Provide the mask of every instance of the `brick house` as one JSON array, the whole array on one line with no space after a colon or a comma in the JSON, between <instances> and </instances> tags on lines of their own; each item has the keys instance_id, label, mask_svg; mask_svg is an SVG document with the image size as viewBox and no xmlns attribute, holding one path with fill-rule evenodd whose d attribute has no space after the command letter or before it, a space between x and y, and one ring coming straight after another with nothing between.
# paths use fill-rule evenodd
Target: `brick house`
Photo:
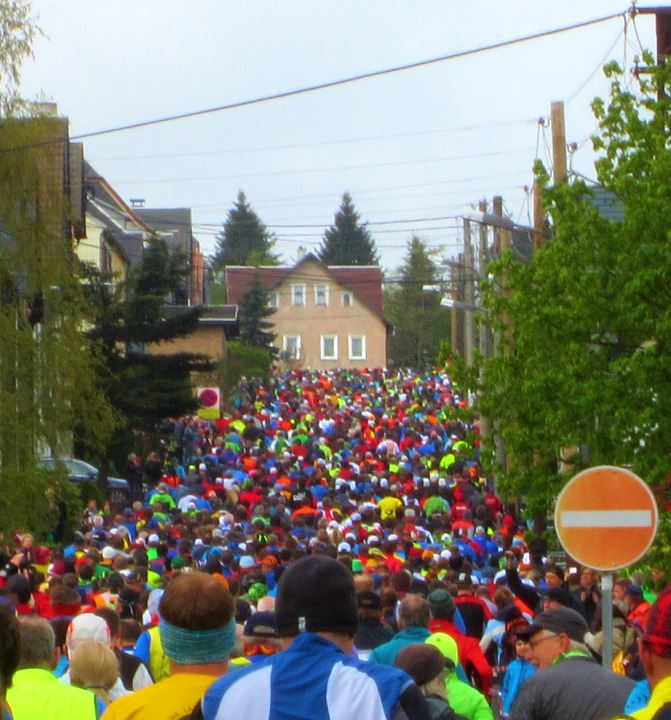
<instances>
[{"instance_id":1,"label":"brick house","mask_svg":"<svg viewBox=\"0 0 671 720\"><path fill-rule=\"evenodd\" d=\"M268 319L272 322L280 359L284 367L300 367L315 369L385 367L387 362L387 340L391 327L383 314L382 285L382 272L379 266L327 266L312 254L307 254L292 266L227 266L226 271L226 285L229 303L239 305L256 277L269 295L269 303L276 311Z\"/></svg>"}]
</instances>

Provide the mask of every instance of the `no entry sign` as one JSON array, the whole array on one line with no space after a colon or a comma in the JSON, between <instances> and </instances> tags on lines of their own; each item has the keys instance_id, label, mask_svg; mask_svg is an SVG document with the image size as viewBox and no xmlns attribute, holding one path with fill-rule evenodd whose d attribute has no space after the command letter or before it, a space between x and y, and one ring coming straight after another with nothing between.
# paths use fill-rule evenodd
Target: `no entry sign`
<instances>
[{"instance_id":1,"label":"no entry sign","mask_svg":"<svg viewBox=\"0 0 671 720\"><path fill-rule=\"evenodd\" d=\"M654 495L643 480L628 470L612 466L599 466L582 471L570 480L558 497L555 510L555 526L560 542L568 554L581 564L599 570L610 571L628 566L639 560L648 550L655 536L658 520L658 512Z\"/></svg>"}]
</instances>

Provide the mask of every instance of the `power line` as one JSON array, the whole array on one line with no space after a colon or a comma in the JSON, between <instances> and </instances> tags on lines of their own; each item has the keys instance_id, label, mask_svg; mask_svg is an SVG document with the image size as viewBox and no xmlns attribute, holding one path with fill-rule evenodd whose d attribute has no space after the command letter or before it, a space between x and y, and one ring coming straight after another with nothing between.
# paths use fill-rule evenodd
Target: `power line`
<instances>
[{"instance_id":1,"label":"power line","mask_svg":"<svg viewBox=\"0 0 671 720\"><path fill-rule=\"evenodd\" d=\"M336 87L360 81L393 74L486 52L602 23L627 14L620 12L522 36L436 57L374 71L367 72L335 80L271 94L255 98L187 112L141 121L80 134L72 137L71 140L79 140L162 124L223 111L241 108Z\"/></svg>"},{"instance_id":2,"label":"power line","mask_svg":"<svg viewBox=\"0 0 671 720\"><path fill-rule=\"evenodd\" d=\"M447 156L414 160L408 160L356 165L274 171L258 173L239 173L231 175L213 176L161 178L157 179L115 180L115 185L144 184L156 184L176 182L211 181L245 178L268 177L317 173L400 166L429 163L435 163L456 160L462 160L491 157L504 156L530 152L533 148L529 147L517 148L519 149L453 156Z\"/></svg>"},{"instance_id":3,"label":"power line","mask_svg":"<svg viewBox=\"0 0 671 720\"><path fill-rule=\"evenodd\" d=\"M302 143L246 148L232 148L206 151L144 155L103 157L91 159L91 163L101 162L149 160L158 159L195 157L208 157L241 153L267 152L276 150L297 149L309 147L316 147L364 142L439 134L497 128L535 122L535 119L521 119L500 122L439 129L432 129L372 136L364 136L334 140L327 140Z\"/></svg>"}]
</instances>

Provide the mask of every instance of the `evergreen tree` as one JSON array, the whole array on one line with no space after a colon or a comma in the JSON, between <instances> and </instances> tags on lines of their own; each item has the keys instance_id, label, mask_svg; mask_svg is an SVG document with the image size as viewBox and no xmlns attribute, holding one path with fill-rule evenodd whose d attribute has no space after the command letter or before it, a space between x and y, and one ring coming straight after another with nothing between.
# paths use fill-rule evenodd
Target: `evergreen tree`
<instances>
[{"instance_id":1,"label":"evergreen tree","mask_svg":"<svg viewBox=\"0 0 671 720\"><path fill-rule=\"evenodd\" d=\"M356 210L349 193L345 192L342 197L340 208L335 215L334 224L325 231L320 248L317 254L321 261L328 265L378 265L379 259L374 240L365 224L359 224L360 217Z\"/></svg>"},{"instance_id":2,"label":"evergreen tree","mask_svg":"<svg viewBox=\"0 0 671 720\"><path fill-rule=\"evenodd\" d=\"M241 340L255 347L268 350L272 357L276 357L278 351L273 344L276 336L272 331L273 323L266 319L274 313L275 309L268 306L268 294L263 288L259 280L255 277L248 291L241 301L239 309L240 319L240 336Z\"/></svg>"},{"instance_id":3,"label":"evergreen tree","mask_svg":"<svg viewBox=\"0 0 671 720\"><path fill-rule=\"evenodd\" d=\"M193 411L197 405L191 378L192 372L212 370L213 366L205 357L193 353L151 354L146 346L151 343L165 343L188 334L197 327L200 310L180 306L166 307L166 298L180 288L188 273L185 256L180 253L171 253L163 240L154 239L149 242L142 259L131 271L126 282L112 293L109 288L108 278L94 269L83 269L94 313L88 335L96 343L107 366L105 374L101 377L102 390L114 406L121 421L111 451L118 461L129 451L125 444L134 431L153 432L163 419Z\"/></svg>"},{"instance_id":4,"label":"evergreen tree","mask_svg":"<svg viewBox=\"0 0 671 720\"><path fill-rule=\"evenodd\" d=\"M221 269L228 265L277 265L278 258L272 252L275 241L273 235L266 227L248 202L244 192L240 190L236 201L233 207L228 213L222 232L218 235L215 254L212 260L214 269Z\"/></svg>"},{"instance_id":5,"label":"evergreen tree","mask_svg":"<svg viewBox=\"0 0 671 720\"><path fill-rule=\"evenodd\" d=\"M409 242L403 264L398 270L396 282L389 284L385 293L385 314L394 327L394 331L390 344L390 361L395 366L406 366L421 369L435 362L438 352L441 339L449 337L450 319L449 312L440 305L440 293L423 290L423 286L436 284L438 280L438 273L435 265L427 253L425 245L420 238L413 236Z\"/></svg>"}]
</instances>

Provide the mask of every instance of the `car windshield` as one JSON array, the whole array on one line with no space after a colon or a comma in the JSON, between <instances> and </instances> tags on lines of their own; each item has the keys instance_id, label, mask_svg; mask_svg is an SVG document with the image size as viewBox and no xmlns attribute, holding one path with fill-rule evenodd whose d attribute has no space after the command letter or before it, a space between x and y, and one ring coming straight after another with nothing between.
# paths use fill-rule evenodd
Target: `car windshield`
<instances>
[{"instance_id":1,"label":"car windshield","mask_svg":"<svg viewBox=\"0 0 671 720\"><path fill-rule=\"evenodd\" d=\"M86 476L99 474L96 468L81 460L70 459L63 461L71 474Z\"/></svg>"}]
</instances>

